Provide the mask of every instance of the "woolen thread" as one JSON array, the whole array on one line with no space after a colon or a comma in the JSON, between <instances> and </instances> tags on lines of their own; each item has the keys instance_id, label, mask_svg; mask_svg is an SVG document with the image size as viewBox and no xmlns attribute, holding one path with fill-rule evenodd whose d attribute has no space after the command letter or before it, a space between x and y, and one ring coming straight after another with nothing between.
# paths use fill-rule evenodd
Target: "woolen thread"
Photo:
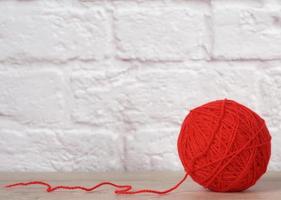
<instances>
[{"instance_id":1,"label":"woolen thread","mask_svg":"<svg viewBox=\"0 0 281 200\"><path fill-rule=\"evenodd\" d=\"M195 181L204 187L217 192L235 192L244 190L255 184L258 179L266 172L271 153L271 137L264 121L260 116L248 108L232 100L225 99L213 101L191 110L183 122L178 140L178 153L185 170L192 178Z\"/></svg>"},{"instance_id":2,"label":"woolen thread","mask_svg":"<svg viewBox=\"0 0 281 200\"><path fill-rule=\"evenodd\" d=\"M53 186L48 183L41 181L21 182L5 186L9 188L19 186L40 185L46 187L46 192L52 192L58 190L81 190L89 192L97 189L105 185L115 187L115 194L127 194L129 195L143 193L150 193L162 195L169 193L177 189L187 178L190 175L194 181L213 191L222 192L231 192L244 190L255 184L258 179L265 173L269 160L271 152L271 137L265 124L264 120L248 108L234 101L225 99L211 102L191 110L183 122L178 140L178 148L179 156L186 172L182 179L173 186L168 189L163 190L143 189L135 189L130 185L120 185L108 181L104 181L90 187L86 187L78 185L74 186L61 185Z\"/></svg>"}]
</instances>

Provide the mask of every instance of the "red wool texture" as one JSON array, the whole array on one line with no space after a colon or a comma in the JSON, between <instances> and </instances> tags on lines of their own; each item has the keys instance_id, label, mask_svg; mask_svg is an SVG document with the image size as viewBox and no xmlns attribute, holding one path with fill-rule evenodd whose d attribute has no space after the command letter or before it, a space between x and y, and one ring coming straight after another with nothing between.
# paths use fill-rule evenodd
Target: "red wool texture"
<instances>
[{"instance_id":1,"label":"red wool texture","mask_svg":"<svg viewBox=\"0 0 281 200\"><path fill-rule=\"evenodd\" d=\"M193 180L208 189L219 192L231 192L244 190L255 184L258 179L266 172L267 167L271 153L271 137L265 123L265 121L254 112L248 108L234 101L225 99L211 102L193 109L185 119L182 126L178 141L178 149L179 155L186 172L191 176Z\"/></svg>"},{"instance_id":2,"label":"red wool texture","mask_svg":"<svg viewBox=\"0 0 281 200\"><path fill-rule=\"evenodd\" d=\"M42 185L46 187L46 191L50 192L61 189L68 190L77 190L92 191L104 185L108 185L116 188L115 194L132 194L145 193L166 194L178 188L186 179L189 175L195 181L204 187L217 192L235 192L244 190L255 184L258 179L266 172L271 153L271 137L266 126L265 121L254 112L248 108L232 100L224 99L210 102L194 109L187 115L182 125L177 145L180 159L186 172L184 176L177 184L166 190L158 190L144 189L134 190L131 185L120 185L109 182L102 182L92 187L74 186L52 186L46 182L36 181L7 185L6 187L24 186L33 185Z\"/></svg>"}]
</instances>

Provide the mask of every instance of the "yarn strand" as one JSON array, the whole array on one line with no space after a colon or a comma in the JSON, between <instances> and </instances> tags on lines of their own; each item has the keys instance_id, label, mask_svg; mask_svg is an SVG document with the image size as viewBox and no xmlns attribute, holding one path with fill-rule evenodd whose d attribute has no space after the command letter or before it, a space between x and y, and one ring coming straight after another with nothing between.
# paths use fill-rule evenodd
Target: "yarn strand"
<instances>
[{"instance_id":1,"label":"yarn strand","mask_svg":"<svg viewBox=\"0 0 281 200\"><path fill-rule=\"evenodd\" d=\"M40 181L22 182L4 186L7 188L10 188L20 186L38 185L42 185L47 187L46 190L48 192L52 192L56 190L62 189L63 190L82 190L88 192L93 191L100 187L105 185L109 185L115 187L115 194L126 194L130 195L144 193L149 193L158 194L160 195L169 193L173 191L179 187L186 179L188 176L187 172L182 179L176 184L170 188L162 191L156 190L147 189L133 190L133 187L130 185L121 185L115 184L111 182L102 182L92 187L86 188L88 187L78 186L62 186L64 185L54 186L54 187L49 184L45 182Z\"/></svg>"},{"instance_id":2,"label":"yarn strand","mask_svg":"<svg viewBox=\"0 0 281 200\"><path fill-rule=\"evenodd\" d=\"M47 187L46 192L52 192L60 189L65 190L77 190L92 191L104 185L108 185L115 188L114 192L117 194L126 194L130 195L142 193L151 193L160 195L170 193L179 187L186 179L189 175L195 181L204 187L212 191L221 192L233 192L242 191L254 185L259 178L266 172L271 153L271 136L267 128L264 120L256 113L250 109L232 100L224 99L210 102L191 110L182 123L181 129L177 144L180 159L186 172L185 176L177 183L168 189L162 190L140 189L136 190L130 185L120 185L109 182L102 182L92 187L74 186L52 186L46 182L36 181L24 183L18 183L5 186L10 187L34 185L42 185Z\"/></svg>"}]
</instances>

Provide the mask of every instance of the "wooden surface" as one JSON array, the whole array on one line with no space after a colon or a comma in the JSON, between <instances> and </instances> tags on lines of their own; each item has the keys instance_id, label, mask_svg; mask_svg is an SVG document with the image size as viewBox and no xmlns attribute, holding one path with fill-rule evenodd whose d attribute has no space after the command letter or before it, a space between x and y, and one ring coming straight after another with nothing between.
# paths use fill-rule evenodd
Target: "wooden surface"
<instances>
[{"instance_id":1,"label":"wooden surface","mask_svg":"<svg viewBox=\"0 0 281 200\"><path fill-rule=\"evenodd\" d=\"M43 186L34 186L10 188L4 188L4 185L21 181L26 181L37 180L46 181L53 185L76 185L91 186L101 181L108 180L120 184L131 184L138 189L144 188L159 189L166 189L175 184L178 180L182 178L183 173L177 172L137 172L135 173L0 173L0 199L7 200L89 200L102 199L106 200L121 199L133 200L152 199L193 200L202 200L206 199L211 200L227 199L236 200L264 199L269 200L273 200L281 199L281 172L268 173L261 178L256 185L243 192L235 193L221 193L211 192L194 183L190 178L175 191L166 195L145 194L129 195L118 195L114 194L113 189L109 186L105 186L94 192L74 191L56 191L48 194Z\"/></svg>"}]
</instances>

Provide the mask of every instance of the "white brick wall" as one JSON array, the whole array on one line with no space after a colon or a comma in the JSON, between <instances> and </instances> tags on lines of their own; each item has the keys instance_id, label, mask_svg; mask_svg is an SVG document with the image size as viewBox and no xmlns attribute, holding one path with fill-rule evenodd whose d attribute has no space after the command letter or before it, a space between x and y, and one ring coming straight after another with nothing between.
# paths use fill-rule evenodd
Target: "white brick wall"
<instances>
[{"instance_id":1,"label":"white brick wall","mask_svg":"<svg viewBox=\"0 0 281 200\"><path fill-rule=\"evenodd\" d=\"M193 10L187 7L185 8L170 8L168 5L167 7L155 9L156 8L148 8L144 9L140 8L134 8L118 9L114 14L116 39L119 57L125 59L137 59L145 61L154 60L158 61L173 60L183 60L186 58L202 59L206 57L203 50L208 48L209 46L207 27L205 25L205 13L199 10L200 11Z\"/></svg>"},{"instance_id":2,"label":"white brick wall","mask_svg":"<svg viewBox=\"0 0 281 200\"><path fill-rule=\"evenodd\" d=\"M45 0L39 1L19 0L2 0L0 6L0 171L73 171L144 170L183 170L177 155L176 142L181 123L189 109L208 101L227 97L241 102L260 113L266 120L273 137L270 170L281 170L281 99L281 4L279 0L246 0L242 1L220 0L65 0Z\"/></svg>"}]
</instances>

